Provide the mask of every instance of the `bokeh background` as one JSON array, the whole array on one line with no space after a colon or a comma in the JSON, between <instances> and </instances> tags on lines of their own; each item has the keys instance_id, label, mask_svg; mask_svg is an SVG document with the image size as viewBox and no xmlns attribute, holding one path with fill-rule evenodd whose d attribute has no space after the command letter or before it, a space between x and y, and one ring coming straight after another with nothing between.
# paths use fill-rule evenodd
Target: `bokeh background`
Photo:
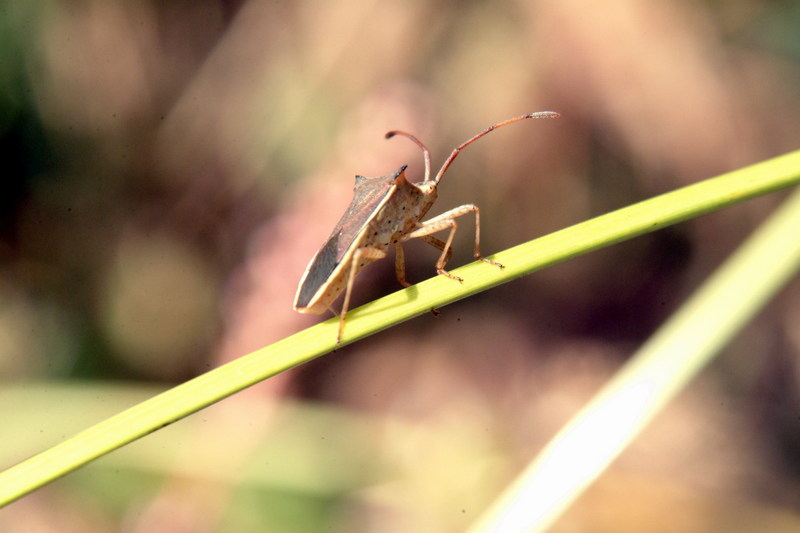
<instances>
[{"instance_id":1,"label":"bokeh background","mask_svg":"<svg viewBox=\"0 0 800 533\"><path fill-rule=\"evenodd\" d=\"M518 123L493 133L463 151L444 180L432 215L470 201L482 207L482 248L488 254L622 206L798 148L800 141L800 4L791 1L441 2L346 2L8 0L0 3L0 132L3 170L0 214L0 466L8 466L142 399L321 320L292 312L293 293L307 263L350 201L354 174L380 176L409 163L411 176L422 176L422 156L408 140L383 140L387 129L410 130L430 146L436 167L454 146L492 123L530 111L559 110L561 119ZM259 385L47 486L0 512L1 531L247 532L252 531L462 531L557 430L782 200L777 193L547 269L379 334ZM800 524L800 373L800 286L795 282L782 293L608 471L558 524L558 531L796 531ZM358 279L355 305L397 289L391 259L374 265ZM422 242L405 247L410 281L431 277L437 253ZM452 266L471 260L470 228L459 234Z\"/></svg>"}]
</instances>

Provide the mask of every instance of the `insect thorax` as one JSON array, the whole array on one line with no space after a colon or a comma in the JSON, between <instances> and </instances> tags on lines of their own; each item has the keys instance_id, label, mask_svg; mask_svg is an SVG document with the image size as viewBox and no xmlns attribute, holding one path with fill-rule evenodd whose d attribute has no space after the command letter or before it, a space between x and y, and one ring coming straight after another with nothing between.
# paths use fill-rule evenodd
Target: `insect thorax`
<instances>
[{"instance_id":1,"label":"insect thorax","mask_svg":"<svg viewBox=\"0 0 800 533\"><path fill-rule=\"evenodd\" d=\"M415 184L407 182L399 183L391 198L380 210L370 223L363 245L383 249L400 241L402 237L417 228L420 220L426 213L436 198L437 192L435 186L429 188L426 183Z\"/></svg>"}]
</instances>

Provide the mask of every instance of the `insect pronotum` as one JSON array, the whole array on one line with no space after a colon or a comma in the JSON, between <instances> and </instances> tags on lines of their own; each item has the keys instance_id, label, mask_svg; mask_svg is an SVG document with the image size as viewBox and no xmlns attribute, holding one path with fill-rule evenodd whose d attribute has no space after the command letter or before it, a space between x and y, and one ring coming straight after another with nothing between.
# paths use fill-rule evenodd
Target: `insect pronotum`
<instances>
[{"instance_id":1,"label":"insect pronotum","mask_svg":"<svg viewBox=\"0 0 800 533\"><path fill-rule=\"evenodd\" d=\"M411 286L405 279L405 267L402 243L410 239L419 238L442 251L435 265L437 273L460 282L462 279L449 273L445 267L452 254L451 245L457 228L456 217L474 212L476 222L474 257L504 269L500 264L483 257L480 252L480 220L478 206L467 204L447 211L426 221L421 221L437 198L437 185L461 150L481 137L500 127L529 118L557 118L559 113L544 111L515 117L491 126L464 142L453 150L433 179L430 178L430 153L423 143L411 134L398 130L387 132L386 139L398 135L406 137L422 148L425 164L425 179L418 183L409 182L405 175L406 165L393 173L373 178L356 176L353 200L326 241L311 260L302 277L295 297L294 310L303 313L321 313L329 309L341 292L345 291L337 336L337 345L341 340L355 277L367 265L386 256L388 248L393 245L396 251L395 271L398 282L405 287ZM447 238L444 242L432 234L449 229Z\"/></svg>"}]
</instances>

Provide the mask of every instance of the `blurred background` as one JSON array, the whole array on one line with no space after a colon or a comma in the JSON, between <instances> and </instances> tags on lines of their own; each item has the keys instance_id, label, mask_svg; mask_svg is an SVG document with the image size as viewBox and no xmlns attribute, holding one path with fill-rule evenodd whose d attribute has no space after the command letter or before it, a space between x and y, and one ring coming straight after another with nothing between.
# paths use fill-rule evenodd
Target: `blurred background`
<instances>
[{"instance_id":1,"label":"blurred background","mask_svg":"<svg viewBox=\"0 0 800 533\"><path fill-rule=\"evenodd\" d=\"M489 254L637 201L795 149L800 145L800 4L791 1L443 2L78 1L0 1L0 132L3 169L0 202L0 466L5 468L151 395L326 318L294 313L292 301L303 270L350 202L354 175L379 176L409 163L411 177L422 178L422 153L406 139L384 140L388 129L411 131L429 145L436 169L452 148L490 124L531 111L558 110L559 120L527 121L501 129L465 149L444 179L432 215L467 202L482 208L482 249ZM774 194L556 266L395 327L246 391L69 475L2 510L0 531L366 532L461 531L641 344L777 206L784 194ZM800 372L800 285L795 281L708 368L558 523L558 531L797 531L800 526ZM398 289L391 259L370 266L357 280L354 306ZM405 246L410 282L433 276L437 252L422 242ZM471 261L471 220L463 222L451 266Z\"/></svg>"}]
</instances>

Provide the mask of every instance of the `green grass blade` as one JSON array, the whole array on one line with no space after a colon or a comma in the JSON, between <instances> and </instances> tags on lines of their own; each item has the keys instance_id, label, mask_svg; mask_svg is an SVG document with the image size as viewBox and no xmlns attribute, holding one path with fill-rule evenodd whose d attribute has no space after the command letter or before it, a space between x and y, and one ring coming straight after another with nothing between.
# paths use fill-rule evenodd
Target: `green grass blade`
<instances>
[{"instance_id":1,"label":"green grass blade","mask_svg":"<svg viewBox=\"0 0 800 533\"><path fill-rule=\"evenodd\" d=\"M450 272L464 279L463 285L438 276L365 305L348 313L343 345L414 317L562 261L732 205L742 201L800 183L800 150L658 196L555 232L488 257L507 266L502 271L493 266L480 262L474 262ZM331 329L324 333L321 342L328 342L337 334ZM330 329L336 321L330 320Z\"/></svg>"},{"instance_id":2,"label":"green grass blade","mask_svg":"<svg viewBox=\"0 0 800 533\"><path fill-rule=\"evenodd\" d=\"M719 351L800 269L800 239L796 236L800 223L800 191L796 191L790 198L681 308L559 433L470 531L474 533L492 532L521 533L546 530L630 443L652 419Z\"/></svg>"},{"instance_id":3,"label":"green grass blade","mask_svg":"<svg viewBox=\"0 0 800 533\"><path fill-rule=\"evenodd\" d=\"M465 279L463 285L439 276L372 302L349 313L343 345L447 304L569 258L627 239L800 182L800 150L645 201L554 233L497 254L492 258L506 265L504 270L479 262L452 271ZM174 422L262 380L331 351L334 347L338 320L334 318L300 332L184 383L108 419L49 449L0 473L0 507L65 474L111 451Z\"/></svg>"}]
</instances>

